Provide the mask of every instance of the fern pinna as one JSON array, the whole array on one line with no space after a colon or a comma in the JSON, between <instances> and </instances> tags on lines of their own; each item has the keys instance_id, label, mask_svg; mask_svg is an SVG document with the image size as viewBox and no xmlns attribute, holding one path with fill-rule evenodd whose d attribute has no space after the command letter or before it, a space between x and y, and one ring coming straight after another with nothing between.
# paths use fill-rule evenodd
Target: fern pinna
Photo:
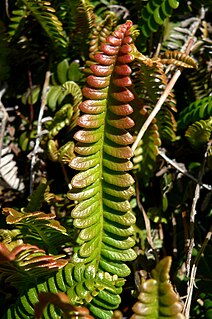
<instances>
[{"instance_id":1,"label":"fern pinna","mask_svg":"<svg viewBox=\"0 0 212 319\"><path fill-rule=\"evenodd\" d=\"M74 224L79 230L78 242L79 246L76 250L71 263L59 270L55 276L49 278L47 282L39 282L37 286L32 288L18 300L16 304L7 312L7 319L29 318L33 317L33 306L38 300L38 293L43 291L60 292L66 292L72 305L86 304L95 318L106 319L112 317L112 309L116 309L120 301L121 287L124 283L123 277L129 275L130 270L125 263L136 258L136 254L132 248L134 241L132 237L135 220L128 201L134 191L133 185L134 181L131 175L126 172L132 169L132 164L130 160L132 152L129 146L134 140L128 130L134 126L134 122L129 116L133 111L130 103L135 99L131 89L131 82L130 75L132 71L129 65L133 60L131 31L132 23L128 20L125 24L118 26L113 33L106 27L101 29L99 37L95 36L99 44L91 47L90 54L91 61L87 62L86 72L88 73L87 84L83 90L83 94L86 99L79 107L83 113L78 120L78 124L81 128L73 135L76 141L75 152L76 156L68 163L71 168L79 171L73 178L70 184L69 199L77 203L71 214L74 220ZM45 309L44 318L58 318L59 313L51 305Z\"/></svg>"}]
</instances>

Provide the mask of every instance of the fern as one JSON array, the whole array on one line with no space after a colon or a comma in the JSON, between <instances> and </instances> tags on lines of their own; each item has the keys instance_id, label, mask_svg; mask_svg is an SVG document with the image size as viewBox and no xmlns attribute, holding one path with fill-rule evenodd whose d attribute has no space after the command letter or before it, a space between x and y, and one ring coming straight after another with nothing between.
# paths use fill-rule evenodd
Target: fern
<instances>
[{"instance_id":1,"label":"fern","mask_svg":"<svg viewBox=\"0 0 212 319\"><path fill-rule=\"evenodd\" d=\"M197 147L201 146L209 141L211 137L212 129L212 117L211 117L207 120L202 120L195 122L191 125L188 128L185 133L185 135L188 140L192 146Z\"/></svg>"},{"instance_id":2,"label":"fern","mask_svg":"<svg viewBox=\"0 0 212 319\"><path fill-rule=\"evenodd\" d=\"M174 51L167 51L164 53L160 55L160 62L164 63L165 64L173 64L177 66L188 68L197 68L197 64L191 57L184 53L176 50Z\"/></svg>"},{"instance_id":3,"label":"fern","mask_svg":"<svg viewBox=\"0 0 212 319\"><path fill-rule=\"evenodd\" d=\"M19 212L13 209L8 208L4 208L3 213L7 216L6 220L8 224L16 225L17 228L20 229L22 236L28 243L32 242L37 244L39 246L44 248L48 247L50 252L55 252L56 248L59 247L66 242L71 240L67 234L65 229L58 221L54 220L55 213L47 214L40 212Z\"/></svg>"},{"instance_id":4,"label":"fern","mask_svg":"<svg viewBox=\"0 0 212 319\"><path fill-rule=\"evenodd\" d=\"M23 191L25 187L21 177L18 176L18 169L17 164L14 159L14 155L13 155L9 146L8 146L4 148L3 148L0 160L0 171L1 179L3 179L8 187L12 188L19 191Z\"/></svg>"},{"instance_id":5,"label":"fern","mask_svg":"<svg viewBox=\"0 0 212 319\"><path fill-rule=\"evenodd\" d=\"M210 96L209 96L191 103L188 107L187 107L179 114L178 127L180 129L185 129L189 124L202 119L206 119L210 116L212 115L212 97Z\"/></svg>"},{"instance_id":6,"label":"fern","mask_svg":"<svg viewBox=\"0 0 212 319\"><path fill-rule=\"evenodd\" d=\"M178 319L183 319L185 318L181 311L183 307L178 295L175 293L171 284L169 281L169 274L171 263L171 257L166 257L159 262L156 267L152 272L152 278L147 280L142 283L141 288L142 290L138 297L138 301L132 308L135 314L130 319L148 319L152 318L157 319L167 318Z\"/></svg>"},{"instance_id":7,"label":"fern","mask_svg":"<svg viewBox=\"0 0 212 319\"><path fill-rule=\"evenodd\" d=\"M161 141L159 136L158 129L157 125L154 123L155 124L151 124L147 131L146 131L141 144L136 150L135 154L133 158L134 167L133 168L134 172L139 174L140 176L141 174L142 182L144 185L148 184L150 179L153 175L156 167L156 160L158 153L158 148L161 144Z\"/></svg>"},{"instance_id":8,"label":"fern","mask_svg":"<svg viewBox=\"0 0 212 319\"><path fill-rule=\"evenodd\" d=\"M38 297L38 302L35 306L35 318L37 319L41 319L44 311L45 307L50 303L61 309L63 311L62 316L67 318L68 319L74 319L77 317L76 316L80 318L94 319L95 318L90 315L89 314L89 310L84 307L75 307L69 304L69 300L68 296L64 293L57 293L57 294L45 292L41 292Z\"/></svg>"},{"instance_id":9,"label":"fern","mask_svg":"<svg viewBox=\"0 0 212 319\"><path fill-rule=\"evenodd\" d=\"M176 50L184 52L189 39L190 37L191 39L193 31L199 24L199 18L197 17L190 17L187 19L183 19L182 21L175 23L169 24L167 30L165 30L163 45L163 50L165 49L172 50Z\"/></svg>"},{"instance_id":10,"label":"fern","mask_svg":"<svg viewBox=\"0 0 212 319\"><path fill-rule=\"evenodd\" d=\"M6 285L8 282L10 285L19 289L21 293L24 292L19 288L24 287L24 290L29 289L30 285L36 284L39 279L48 278L51 273L65 266L68 262L67 260L63 259L64 255L50 256L52 255L46 255L45 251L41 249L34 245L24 244L20 244L15 247L10 252L8 249L3 243L0 243L0 267L1 277Z\"/></svg>"},{"instance_id":11,"label":"fern","mask_svg":"<svg viewBox=\"0 0 212 319\"><path fill-rule=\"evenodd\" d=\"M147 39L151 37L152 34L158 30L160 26L164 24L165 20L166 19L172 15L172 11L178 7L179 3L179 1L175 0L164 0L158 1L150 0L141 11L141 20L139 24L141 25L140 29L141 35L140 40L142 41L141 46L144 52L146 49L146 45Z\"/></svg>"},{"instance_id":12,"label":"fern","mask_svg":"<svg viewBox=\"0 0 212 319\"><path fill-rule=\"evenodd\" d=\"M134 122L128 116L133 110L130 103L134 98L133 93L126 87L131 86L130 74L132 70L128 64L133 61L130 31L132 24L130 20L116 29L112 34L101 39L97 51L93 50L92 61L87 63L87 85L83 90L83 95L88 99L81 103L80 108L84 114L78 119L78 125L82 127L74 136L77 143L75 147L76 156L69 162L70 167L80 171L71 181L68 199L79 202L71 213L75 227L79 229L78 243L79 247L75 249L75 253L73 257L73 263L66 266L47 282L43 283L32 289L22 296L15 306L8 311L8 318L15 316L23 318L33 314L33 303L37 301L37 295L38 291L67 292L72 304L82 304L89 301L88 308L98 318L110 318L112 314L111 309L116 309L120 301L119 293L121 293L124 280L117 276L124 277L130 274L130 270L125 263L137 257L132 247L134 245L132 224L136 221L131 211L130 205L128 200L134 191L132 186L135 180L126 172L132 168L132 164L129 159L132 155L129 145L134 139L127 130L133 126ZM27 221L28 213L23 216L19 214L16 218ZM39 217L39 213L34 213L34 218ZM89 269L93 269L91 274ZM100 32L104 32L103 28Z\"/></svg>"},{"instance_id":13,"label":"fern","mask_svg":"<svg viewBox=\"0 0 212 319\"><path fill-rule=\"evenodd\" d=\"M36 19L40 24L49 37L49 38L53 40L54 44L65 47L67 46L67 42L64 36L63 29L61 22L60 22L55 14L55 9L50 6L52 2L38 1L22 0L23 2L30 12Z\"/></svg>"},{"instance_id":14,"label":"fern","mask_svg":"<svg viewBox=\"0 0 212 319\"><path fill-rule=\"evenodd\" d=\"M84 242L74 257L74 261L87 263L99 258L99 265L104 271L123 276L129 274L128 267L120 262L136 258L131 248L134 241L127 237L132 233L131 225L134 221L134 217L130 211L130 207L127 199L132 192L131 187L134 181L130 175L124 171L131 169L132 165L128 160L131 156L131 151L127 145L132 142L132 138L126 130L134 125L133 121L126 115L133 111L129 103L135 98L127 86L132 85L129 76L131 69L126 63L134 58L129 54L131 50L130 46L131 40L129 32L132 23L128 22L124 25L119 27L112 35L107 38L107 42L99 46L104 53L95 53L94 58L97 63L92 64L90 68L93 74L88 76L87 80L88 86L83 89L83 95L89 99L81 104L80 108L85 114L80 117L78 124L84 128L75 134L75 138L78 142L75 148L77 155L69 165L73 168L82 171L75 176L71 183L72 190L68 193L69 199L81 201L72 212L75 227L82 229L79 235L80 240Z\"/></svg>"},{"instance_id":15,"label":"fern","mask_svg":"<svg viewBox=\"0 0 212 319\"><path fill-rule=\"evenodd\" d=\"M168 82L162 65L160 59L148 59L141 55L136 52L135 56L138 61L135 65L136 75L135 81L136 85L135 88L138 96L142 98L145 106L148 112L155 106L159 98L165 89ZM172 91L164 104L162 109L157 116L157 123L159 130L160 136L162 139L173 140L175 139L176 123L175 119L172 113L173 111L176 112L174 96Z\"/></svg>"},{"instance_id":16,"label":"fern","mask_svg":"<svg viewBox=\"0 0 212 319\"><path fill-rule=\"evenodd\" d=\"M92 301L98 294L98 301L104 304L106 308L110 309L114 307L116 302L120 302L120 297L116 295L119 294L121 290L121 286L123 285L123 280L118 279L102 272L97 273L96 268L92 265L86 266L80 263L75 266L71 264L68 264L57 272L58 273L51 277L45 282L41 282L37 284L36 288L29 289L27 293L22 295L14 307L11 307L8 311L6 319L12 318L19 319L27 318L30 319L34 318L34 305L39 301L39 293L48 292L57 293L66 292L72 305L80 306L87 303L95 314L96 310L99 316L98 307L90 305ZM61 314L50 305L44 310L44 318L57 318ZM102 309L103 313L100 313L100 317L106 318L110 318L112 314L112 311Z\"/></svg>"}]
</instances>

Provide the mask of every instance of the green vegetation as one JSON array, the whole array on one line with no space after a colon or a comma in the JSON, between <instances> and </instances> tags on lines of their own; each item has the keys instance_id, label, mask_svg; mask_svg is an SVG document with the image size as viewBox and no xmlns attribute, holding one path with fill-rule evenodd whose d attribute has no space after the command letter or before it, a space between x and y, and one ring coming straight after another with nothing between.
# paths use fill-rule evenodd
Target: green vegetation
<instances>
[{"instance_id":1,"label":"green vegetation","mask_svg":"<svg viewBox=\"0 0 212 319\"><path fill-rule=\"evenodd\" d=\"M80 0L19 0L12 3L6 1L0 4L0 192L1 205L0 226L0 298L1 318L8 319L44 318L48 319L71 318L103 319L118 318L146 319L155 318L190 319L212 318L211 283L211 230L212 161L211 40L211 1L143 0L108 1Z\"/></svg>"}]
</instances>

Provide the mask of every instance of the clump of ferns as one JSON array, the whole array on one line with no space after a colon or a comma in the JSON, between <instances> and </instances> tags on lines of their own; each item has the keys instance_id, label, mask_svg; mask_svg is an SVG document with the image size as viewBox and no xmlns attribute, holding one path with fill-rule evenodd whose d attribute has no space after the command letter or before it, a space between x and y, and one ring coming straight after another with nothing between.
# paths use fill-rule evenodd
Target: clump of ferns
<instances>
[{"instance_id":1,"label":"clump of ferns","mask_svg":"<svg viewBox=\"0 0 212 319\"><path fill-rule=\"evenodd\" d=\"M169 49L174 50L185 52L187 46L190 39L193 38L194 40L194 44L191 50L191 54L198 62L198 70L193 70L185 71L184 74L188 82L188 87L189 97L193 100L203 98L211 93L211 55L212 45L210 39L211 35L210 26L210 22L207 21L207 14L206 16L207 9L201 8L199 16L192 16L187 19L183 19L180 23L169 23L166 30L165 30L163 43L162 46L162 51ZM193 32L196 32L194 37Z\"/></svg>"}]
</instances>

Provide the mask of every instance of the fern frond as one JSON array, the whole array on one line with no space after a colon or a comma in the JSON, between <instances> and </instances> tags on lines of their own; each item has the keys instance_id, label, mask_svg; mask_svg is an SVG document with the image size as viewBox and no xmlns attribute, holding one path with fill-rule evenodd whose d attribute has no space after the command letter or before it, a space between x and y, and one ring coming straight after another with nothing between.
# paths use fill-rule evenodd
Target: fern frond
<instances>
[{"instance_id":1,"label":"fern frond","mask_svg":"<svg viewBox=\"0 0 212 319\"><path fill-rule=\"evenodd\" d=\"M68 194L69 199L80 201L72 213L75 226L80 229L79 239L84 242L74 257L74 261L87 263L98 258L100 268L113 274L125 276L129 273L128 267L122 263L136 257L131 247L134 241L129 237L132 233L131 225L135 220L133 215L130 211L130 206L127 199L132 192L133 179L126 171L131 169L132 165L129 160L131 153L128 143L132 143L132 137L126 130L135 124L127 115L133 112L129 103L134 99L132 92L127 88L131 83L129 76L131 69L126 63L131 62L133 58L130 54L131 49L130 45L131 41L130 32L131 22L118 27L106 40L106 43L102 43L100 47L103 52L93 54L94 60L90 67L91 73L86 80L88 84L83 90L83 94L87 99L79 106L84 113L79 119L77 124L83 128L75 134L75 138L78 142L75 148L76 156L69 165L73 168L81 171L72 179L71 186L72 190Z\"/></svg>"},{"instance_id":2,"label":"fern frond","mask_svg":"<svg viewBox=\"0 0 212 319\"><path fill-rule=\"evenodd\" d=\"M186 78L187 78L193 94L196 100L198 100L211 96L212 90L212 81L210 65L210 61L208 61L203 58L200 58L198 62L198 70L191 70L194 72L188 72L190 73L186 74Z\"/></svg>"},{"instance_id":3,"label":"fern frond","mask_svg":"<svg viewBox=\"0 0 212 319\"><path fill-rule=\"evenodd\" d=\"M61 86L51 86L49 91L47 95L47 104L51 106L56 107L57 104L63 106L55 114L52 120L47 123L46 126L49 131L48 135L51 140L54 137L66 126L68 127L69 131L73 129L76 125L80 110L79 111L79 106L82 100L82 93L80 88L75 82L71 81L67 81ZM73 102L64 104L66 97L71 95L73 98Z\"/></svg>"},{"instance_id":4,"label":"fern frond","mask_svg":"<svg viewBox=\"0 0 212 319\"><path fill-rule=\"evenodd\" d=\"M86 71L90 73L87 78L87 85L83 90L83 94L87 99L79 107L84 114L78 119L78 124L81 128L74 136L77 142L75 149L76 156L69 165L74 169L80 171L71 181L68 199L77 200L78 204L71 213L76 228L80 229L78 241L80 245L73 258L74 263L84 262L84 264L93 263L102 270L122 277L128 275L130 271L124 262L134 259L136 256L132 248L134 241L131 237L133 233L132 225L136 219L131 211L128 199L133 193L132 185L134 182L131 176L126 172L133 167L129 159L132 154L128 145L134 140L127 130L135 124L128 116L132 111L130 103L134 98L133 94L128 88L131 84L129 76L131 69L128 64L134 59L130 54L131 50L130 45L132 41L130 35L131 21L120 26L110 35L94 48L91 55L93 61L86 63L90 67ZM109 296L107 292L100 294L89 304L89 308L96 317L105 318L111 315L111 309L117 307L119 300ZM108 298L109 306L100 299Z\"/></svg>"},{"instance_id":5,"label":"fern frond","mask_svg":"<svg viewBox=\"0 0 212 319\"><path fill-rule=\"evenodd\" d=\"M35 288L34 287L28 290L29 291L21 296L16 304L9 309L7 313L7 318L22 319L30 319L34 318L34 306L38 301L39 292L49 292L56 293L66 292L69 298L70 305L79 306L83 304L88 306L92 312L98 315L95 317L107 318L111 318L112 314L112 310L107 310L104 308L113 309L120 301L119 295L121 291L121 287L125 281L117 278L117 276L112 276L107 273L97 272L96 267L91 264L87 266L81 263L74 265L70 263L58 271L55 275L51 276L46 282L39 282ZM48 319L54 319L56 312L59 316L58 308L56 311L53 305L48 305L44 312L44 316L47 316ZM100 306L96 304L92 305L93 300L97 298L98 296L97 302L102 303L105 307L100 310Z\"/></svg>"},{"instance_id":6,"label":"fern frond","mask_svg":"<svg viewBox=\"0 0 212 319\"><path fill-rule=\"evenodd\" d=\"M26 0L22 0L25 6L40 24L49 37L53 42L56 46L60 46L65 47L67 46L67 41L64 35L62 23L59 21L55 13L56 13L55 9L51 6L51 2L44 1L40 0L38 1Z\"/></svg>"},{"instance_id":7,"label":"fern frond","mask_svg":"<svg viewBox=\"0 0 212 319\"><path fill-rule=\"evenodd\" d=\"M22 236L28 243L35 243L39 246L48 247L49 251L54 252L56 251L57 247L61 247L62 244L64 244L70 240L65 228L57 221L53 219L55 219L55 213L46 214L41 212L19 212L14 209L10 208L4 208L3 213L7 216L6 219L7 223L10 224L16 225L17 228L20 229Z\"/></svg>"},{"instance_id":8,"label":"fern frond","mask_svg":"<svg viewBox=\"0 0 212 319\"><path fill-rule=\"evenodd\" d=\"M138 24L142 26L140 27L142 46L143 50L147 49L146 48L146 44L147 40L152 34L158 30L160 26L164 24L165 20L172 15L172 11L178 7L179 3L179 1L175 0L166 0L158 1L150 0L142 10L141 15L141 22Z\"/></svg>"},{"instance_id":9,"label":"fern frond","mask_svg":"<svg viewBox=\"0 0 212 319\"><path fill-rule=\"evenodd\" d=\"M208 97L203 98L194 102L193 102L187 107L179 114L178 127L179 129L183 129L187 127L189 124L202 119L206 119L211 116L212 116L212 97L208 95Z\"/></svg>"},{"instance_id":10,"label":"fern frond","mask_svg":"<svg viewBox=\"0 0 212 319\"><path fill-rule=\"evenodd\" d=\"M212 131L212 117L211 117L207 120L201 120L196 122L189 126L185 133L185 135L189 142L192 146L197 147L202 146L202 145L207 143L210 140Z\"/></svg>"},{"instance_id":11,"label":"fern frond","mask_svg":"<svg viewBox=\"0 0 212 319\"><path fill-rule=\"evenodd\" d=\"M10 38L10 41L16 37L18 37L20 34L20 30L22 30L26 18L28 17L29 13L29 12L26 6L23 5L23 3L18 5L20 6L15 10L13 10L11 16L10 20L9 29L8 33Z\"/></svg>"},{"instance_id":12,"label":"fern frond","mask_svg":"<svg viewBox=\"0 0 212 319\"><path fill-rule=\"evenodd\" d=\"M94 58L94 54L98 51L101 44L102 43L106 40L107 36L109 36L111 32L111 31L116 24L116 19L115 19L113 14L108 14L103 21L96 26L97 27L93 29L91 35L90 33L90 38L89 57L92 61ZM85 71L86 73L86 68Z\"/></svg>"},{"instance_id":13,"label":"fern frond","mask_svg":"<svg viewBox=\"0 0 212 319\"><path fill-rule=\"evenodd\" d=\"M159 60L144 58L140 57L140 55L135 54L135 58L139 61L135 65L135 88L138 96L142 98L144 104L148 111L153 109L161 95L162 95L165 89L168 82L165 74L163 68L163 66ZM156 117L160 135L161 139L175 140L176 123L175 119L173 115L173 111L176 112L176 108L175 107L176 103L172 92L170 92L161 110Z\"/></svg>"},{"instance_id":14,"label":"fern frond","mask_svg":"<svg viewBox=\"0 0 212 319\"><path fill-rule=\"evenodd\" d=\"M47 255L45 251L41 249L34 245L24 244L18 245L11 251L2 243L0 243L0 265L1 279L20 290L24 287L24 290L28 288L31 284L36 284L36 282L39 278L48 277L53 272L65 266L68 262L67 260L63 259L64 255L56 255L58 256Z\"/></svg>"},{"instance_id":15,"label":"fern frond","mask_svg":"<svg viewBox=\"0 0 212 319\"><path fill-rule=\"evenodd\" d=\"M65 293L59 292L61 293L56 293L41 292L38 296L38 303L36 303L35 308L35 319L41 319L43 314L44 310L48 304L52 304L58 308L62 309L62 316L64 316L68 319L72 319L76 318L76 315L80 319L86 318L87 319L93 319L95 318L90 315L89 316L89 311L87 308L83 307L75 307L71 305L68 297Z\"/></svg>"},{"instance_id":16,"label":"fern frond","mask_svg":"<svg viewBox=\"0 0 212 319\"><path fill-rule=\"evenodd\" d=\"M142 180L143 185L149 184L148 183L152 176L155 170L156 166L156 160L158 153L158 148L161 144L160 136L159 136L157 124L156 123L152 123L145 133L143 138L139 145L135 151L133 159L133 165L134 163L133 171L141 176Z\"/></svg>"},{"instance_id":17,"label":"fern frond","mask_svg":"<svg viewBox=\"0 0 212 319\"><path fill-rule=\"evenodd\" d=\"M93 11L93 7L90 2L89 0L72 0L71 3L71 13L73 24L70 36L70 42L73 43L73 46L79 48L80 52L82 52L82 57L83 55L83 50L87 41L88 36L91 31L96 28L96 17Z\"/></svg>"},{"instance_id":18,"label":"fern frond","mask_svg":"<svg viewBox=\"0 0 212 319\"><path fill-rule=\"evenodd\" d=\"M156 267L152 272L152 279L147 280L142 283L141 288L141 292L138 297L138 301L133 307L134 314L130 319L148 319L152 318L157 319L161 318L184 319L184 315L182 314L183 306L180 300L178 295L174 292L173 287L169 281L169 274L171 262L171 257L166 257L159 262Z\"/></svg>"},{"instance_id":19,"label":"fern frond","mask_svg":"<svg viewBox=\"0 0 212 319\"><path fill-rule=\"evenodd\" d=\"M197 64L194 60L193 58L182 52L176 50L174 51L168 51L167 49L167 51L159 56L161 63L168 64L173 64L176 66L187 68L197 68Z\"/></svg>"}]
</instances>

